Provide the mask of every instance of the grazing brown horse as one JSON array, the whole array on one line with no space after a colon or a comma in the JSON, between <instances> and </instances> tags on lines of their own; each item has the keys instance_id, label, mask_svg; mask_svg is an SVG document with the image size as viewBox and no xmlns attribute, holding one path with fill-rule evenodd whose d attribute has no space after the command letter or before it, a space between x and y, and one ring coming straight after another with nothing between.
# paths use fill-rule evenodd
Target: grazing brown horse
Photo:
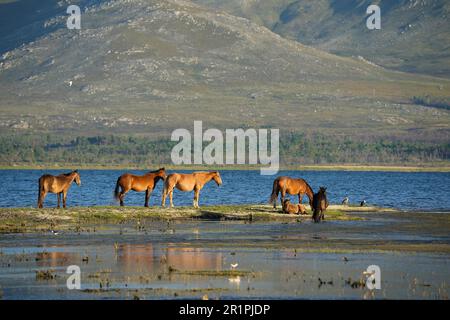
<instances>
[{"instance_id":1,"label":"grazing brown horse","mask_svg":"<svg viewBox=\"0 0 450 320\"><path fill-rule=\"evenodd\" d=\"M329 205L329 203L326 196L326 187L320 187L319 191L315 194L314 193L313 202L313 220L316 222L320 222L320 220L324 220L324 213Z\"/></svg>"},{"instance_id":2,"label":"grazing brown horse","mask_svg":"<svg viewBox=\"0 0 450 320\"><path fill-rule=\"evenodd\" d=\"M164 184L161 207L165 207L166 198L169 194L170 203L170 207L173 207L173 191L175 187L180 190L185 192L194 191L194 196L193 205L195 208L199 208L199 197L200 191L207 182L214 180L219 187L222 183L222 180L218 171L214 171L210 172L194 172L190 174L173 173L168 176Z\"/></svg>"},{"instance_id":3,"label":"grazing brown horse","mask_svg":"<svg viewBox=\"0 0 450 320\"><path fill-rule=\"evenodd\" d=\"M306 210L304 206L301 204L296 204L298 205L292 204L290 203L290 199L285 199L282 206L283 208L283 212L287 213L288 214L306 214Z\"/></svg>"},{"instance_id":4,"label":"grazing brown horse","mask_svg":"<svg viewBox=\"0 0 450 320\"><path fill-rule=\"evenodd\" d=\"M62 174L55 176L47 174L42 175L39 179L38 207L39 208L43 208L43 203L47 193L56 193L58 201L57 202L57 208L60 208L60 201L61 193L63 196L63 208L66 208L66 203L67 193L73 181L75 181L77 185L81 185L80 175L77 170L71 172L66 174Z\"/></svg>"},{"instance_id":5,"label":"grazing brown horse","mask_svg":"<svg viewBox=\"0 0 450 320\"><path fill-rule=\"evenodd\" d=\"M286 193L292 195L298 195L299 200L299 204L301 204L303 195L304 194L308 195L310 205L312 209L312 202L314 193L312 189L307 182L303 179L296 179L285 176L281 176L276 178L273 183L273 188L269 203L273 203L274 208L276 208L276 202L279 194L281 191L281 203L283 203L285 199Z\"/></svg>"},{"instance_id":6,"label":"grazing brown horse","mask_svg":"<svg viewBox=\"0 0 450 320\"><path fill-rule=\"evenodd\" d=\"M144 207L149 207L149 201L151 194L159 180L166 180L166 175L165 168L161 168L157 170L149 172L141 176L132 174L126 173L122 175L118 178L114 192L115 199L120 201L120 205L124 207L124 200L125 194L131 190L138 192L146 191ZM120 188L122 190L119 192Z\"/></svg>"}]
</instances>

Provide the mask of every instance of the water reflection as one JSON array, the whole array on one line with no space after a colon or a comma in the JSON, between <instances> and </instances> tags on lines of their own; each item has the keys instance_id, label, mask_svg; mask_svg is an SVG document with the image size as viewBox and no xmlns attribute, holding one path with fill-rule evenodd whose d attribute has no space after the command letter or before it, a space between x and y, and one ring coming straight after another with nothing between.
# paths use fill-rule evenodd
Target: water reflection
<instances>
[{"instance_id":1,"label":"water reflection","mask_svg":"<svg viewBox=\"0 0 450 320\"><path fill-rule=\"evenodd\" d=\"M221 270L222 266L223 258L222 253L218 252L205 251L199 248L167 248L165 251L165 256L166 254L168 264L176 269L181 270Z\"/></svg>"},{"instance_id":2,"label":"water reflection","mask_svg":"<svg viewBox=\"0 0 450 320\"><path fill-rule=\"evenodd\" d=\"M174 248L168 247L164 249L160 250L155 249L151 242L146 244L119 244L116 252L117 258L117 265L124 273L135 272L151 273L157 271L160 265L164 264L178 270L222 270L223 258L222 253L216 252L206 251L200 248Z\"/></svg>"},{"instance_id":3,"label":"water reflection","mask_svg":"<svg viewBox=\"0 0 450 320\"><path fill-rule=\"evenodd\" d=\"M155 255L152 243L146 244L119 244L116 254L117 254L117 264L120 269L125 273L136 272L134 271L140 272L151 273L154 269L154 255Z\"/></svg>"},{"instance_id":4,"label":"water reflection","mask_svg":"<svg viewBox=\"0 0 450 320\"><path fill-rule=\"evenodd\" d=\"M43 252L39 252L35 254L36 267L49 267L53 268L58 267L65 267L71 264L76 261L81 261L81 257L78 253L66 252L51 251L49 252L45 251Z\"/></svg>"}]
</instances>

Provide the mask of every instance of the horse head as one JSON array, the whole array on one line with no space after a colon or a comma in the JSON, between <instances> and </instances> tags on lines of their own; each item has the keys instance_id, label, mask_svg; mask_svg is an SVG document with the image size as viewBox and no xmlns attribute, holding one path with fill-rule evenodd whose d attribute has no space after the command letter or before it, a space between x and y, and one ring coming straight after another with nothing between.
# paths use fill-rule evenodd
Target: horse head
<instances>
[{"instance_id":1,"label":"horse head","mask_svg":"<svg viewBox=\"0 0 450 320\"><path fill-rule=\"evenodd\" d=\"M164 167L162 168L160 168L157 172L157 176L161 178L164 182L165 181L167 177L166 172Z\"/></svg>"},{"instance_id":2,"label":"horse head","mask_svg":"<svg viewBox=\"0 0 450 320\"><path fill-rule=\"evenodd\" d=\"M78 172L78 170L75 170L71 173L74 174L74 179L75 183L79 186L81 185L81 181L80 176Z\"/></svg>"},{"instance_id":3,"label":"horse head","mask_svg":"<svg viewBox=\"0 0 450 320\"><path fill-rule=\"evenodd\" d=\"M213 173L213 177L212 178L216 183L219 187L222 183L222 180L219 172L218 171L214 171Z\"/></svg>"}]
</instances>

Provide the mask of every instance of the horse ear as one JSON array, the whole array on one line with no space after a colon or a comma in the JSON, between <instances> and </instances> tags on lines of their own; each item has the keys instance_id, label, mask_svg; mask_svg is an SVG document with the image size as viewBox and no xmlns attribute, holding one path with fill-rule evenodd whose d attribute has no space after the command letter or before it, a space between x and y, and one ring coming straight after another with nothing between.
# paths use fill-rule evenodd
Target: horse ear
<instances>
[{"instance_id":1,"label":"horse ear","mask_svg":"<svg viewBox=\"0 0 450 320\"><path fill-rule=\"evenodd\" d=\"M76 169L72 172L78 173L78 169Z\"/></svg>"},{"instance_id":2,"label":"horse ear","mask_svg":"<svg viewBox=\"0 0 450 320\"><path fill-rule=\"evenodd\" d=\"M165 171L165 167L164 167L159 170L164 171Z\"/></svg>"}]
</instances>

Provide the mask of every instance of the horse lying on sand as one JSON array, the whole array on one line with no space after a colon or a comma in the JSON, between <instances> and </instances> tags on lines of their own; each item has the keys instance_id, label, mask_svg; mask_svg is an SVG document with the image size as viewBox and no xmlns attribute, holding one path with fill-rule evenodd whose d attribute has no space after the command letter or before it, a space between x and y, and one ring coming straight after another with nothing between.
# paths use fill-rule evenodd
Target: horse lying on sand
<instances>
[{"instance_id":1,"label":"horse lying on sand","mask_svg":"<svg viewBox=\"0 0 450 320\"><path fill-rule=\"evenodd\" d=\"M173 191L175 187L179 190L185 192L194 191L193 207L199 208L199 200L200 190L203 188L205 184L212 180L214 180L219 187L222 183L222 180L218 171L213 171L211 172L194 172L189 174L175 173L168 175L166 180L165 180L161 206L165 207L166 198L169 194L170 207L174 207L173 202Z\"/></svg>"},{"instance_id":2,"label":"horse lying on sand","mask_svg":"<svg viewBox=\"0 0 450 320\"><path fill-rule=\"evenodd\" d=\"M276 202L279 194L281 191L281 203L283 203L285 199L286 193L290 195L298 195L299 200L299 204L301 204L303 195L304 194L308 195L310 205L312 209L312 202L314 193L312 189L307 182L303 179L296 179L285 176L281 176L276 178L273 183L273 188L269 203L273 203L274 208L276 208Z\"/></svg>"},{"instance_id":3,"label":"horse lying on sand","mask_svg":"<svg viewBox=\"0 0 450 320\"><path fill-rule=\"evenodd\" d=\"M313 207L312 205L313 213L313 218L314 222L320 222L320 220L324 220L324 213L329 205L329 203L326 196L326 187L320 187L318 193L314 194L313 201Z\"/></svg>"},{"instance_id":4,"label":"horse lying on sand","mask_svg":"<svg viewBox=\"0 0 450 320\"><path fill-rule=\"evenodd\" d=\"M81 184L80 176L77 170L72 171L72 172L55 176L48 174L42 175L39 179L38 204L37 203L38 208L43 208L43 203L47 193L57 193L57 208L60 208L60 199L62 193L63 197L63 208L66 208L66 204L67 194L70 187L74 180L79 187Z\"/></svg>"},{"instance_id":5,"label":"horse lying on sand","mask_svg":"<svg viewBox=\"0 0 450 320\"><path fill-rule=\"evenodd\" d=\"M290 199L285 199L283 203L283 212L287 213L288 214L307 214L305 206L301 204L296 204L298 205L292 204L290 203Z\"/></svg>"},{"instance_id":6,"label":"horse lying on sand","mask_svg":"<svg viewBox=\"0 0 450 320\"><path fill-rule=\"evenodd\" d=\"M145 202L144 206L147 207L149 206L149 201L151 194L159 180L166 180L166 175L165 168L160 168L160 169L153 171L147 173L141 176L132 174L126 173L122 175L118 178L114 192L115 199L120 201L120 205L124 207L124 198L127 192L131 190L138 192L146 192L145 198ZM119 192L120 188L122 190Z\"/></svg>"}]
</instances>

